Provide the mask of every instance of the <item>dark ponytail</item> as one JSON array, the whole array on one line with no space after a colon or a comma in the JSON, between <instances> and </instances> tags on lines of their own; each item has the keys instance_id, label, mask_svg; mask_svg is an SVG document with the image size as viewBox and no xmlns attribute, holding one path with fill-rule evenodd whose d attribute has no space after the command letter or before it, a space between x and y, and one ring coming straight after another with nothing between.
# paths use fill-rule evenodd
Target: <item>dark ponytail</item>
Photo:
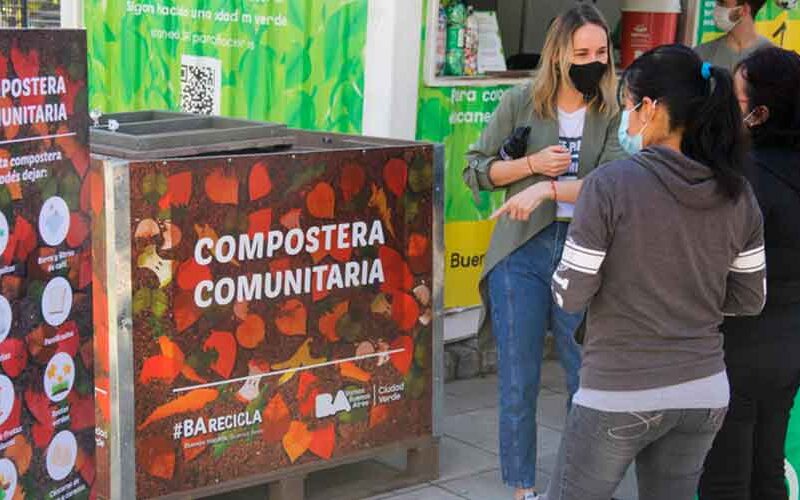
<instances>
[{"instance_id":1,"label":"dark ponytail","mask_svg":"<svg viewBox=\"0 0 800 500\"><path fill-rule=\"evenodd\" d=\"M727 70L705 64L690 48L680 45L667 45L651 50L640 57L625 71L622 82L631 98L637 103L646 96L667 107L670 119L670 129L683 129L681 148L683 154L708 167L713 171L721 191L731 199L737 199L744 189L743 171L747 146L743 132L742 117L734 91L732 76Z\"/></svg>"},{"instance_id":2,"label":"dark ponytail","mask_svg":"<svg viewBox=\"0 0 800 500\"><path fill-rule=\"evenodd\" d=\"M710 95L694 114L687 121L681 147L684 154L712 168L723 191L732 199L737 199L743 188L744 159L746 154L746 143L743 133L743 120L735 94L731 75L727 70L717 67L712 67L709 81Z\"/></svg>"}]
</instances>

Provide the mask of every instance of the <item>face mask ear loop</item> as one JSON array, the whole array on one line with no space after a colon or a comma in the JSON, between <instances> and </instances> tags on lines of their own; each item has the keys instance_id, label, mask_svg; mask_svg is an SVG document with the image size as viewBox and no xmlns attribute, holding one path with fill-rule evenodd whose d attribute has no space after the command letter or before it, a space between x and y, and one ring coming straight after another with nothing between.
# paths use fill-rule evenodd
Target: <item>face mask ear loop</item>
<instances>
[{"instance_id":1,"label":"face mask ear loop","mask_svg":"<svg viewBox=\"0 0 800 500\"><path fill-rule=\"evenodd\" d=\"M639 131L637 135L643 136L644 133L651 121L650 119L642 128L641 131ZM643 106L644 101L643 100L638 104L632 108L631 112L637 111L636 110L636 109ZM656 106L658 102L658 100L654 100L652 105Z\"/></svg>"},{"instance_id":2,"label":"face mask ear loop","mask_svg":"<svg viewBox=\"0 0 800 500\"><path fill-rule=\"evenodd\" d=\"M641 131L640 131L638 135L642 136L642 139L644 139L644 133L652 121L652 117L643 127ZM658 102L657 98L654 102L653 100L653 107L657 106ZM642 102L639 104L643 104L643 100Z\"/></svg>"},{"instance_id":3,"label":"face mask ear loop","mask_svg":"<svg viewBox=\"0 0 800 500\"><path fill-rule=\"evenodd\" d=\"M761 114L759 110L766 107L761 105L756 107L751 110L751 112L742 120L747 127L752 128L761 125L769 119L763 121L759 123L751 123L751 120L758 119L757 115ZM768 111L768 109L765 110Z\"/></svg>"},{"instance_id":4,"label":"face mask ear loop","mask_svg":"<svg viewBox=\"0 0 800 500\"><path fill-rule=\"evenodd\" d=\"M754 115L756 111L756 109L754 109L743 119L743 123L748 127L752 127L754 125L751 125L749 121Z\"/></svg>"},{"instance_id":5,"label":"face mask ear loop","mask_svg":"<svg viewBox=\"0 0 800 500\"><path fill-rule=\"evenodd\" d=\"M732 9L731 13L728 15L736 13L737 17L739 18L735 21L733 26L734 28L740 24L744 18L743 9L744 9L744 5L740 5Z\"/></svg>"}]
</instances>

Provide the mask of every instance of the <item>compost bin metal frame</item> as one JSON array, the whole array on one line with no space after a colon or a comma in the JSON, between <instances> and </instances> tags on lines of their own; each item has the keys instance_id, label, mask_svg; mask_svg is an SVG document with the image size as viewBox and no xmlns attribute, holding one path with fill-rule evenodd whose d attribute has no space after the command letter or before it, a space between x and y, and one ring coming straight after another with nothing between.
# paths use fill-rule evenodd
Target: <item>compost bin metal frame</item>
<instances>
[{"instance_id":1,"label":"compost bin metal frame","mask_svg":"<svg viewBox=\"0 0 800 500\"><path fill-rule=\"evenodd\" d=\"M296 142L291 150L241 155L237 156L301 155L329 151L349 151L420 147L433 148L433 247L432 400L432 434L398 442L331 460L280 469L266 473L232 480L219 485L200 488L160 497L162 499L195 498L282 480L297 481L309 473L360 461L398 450L409 450L409 471L418 473L416 477L405 477L392 484L399 487L434 478L438 473L438 443L442 433L444 382L444 294L444 168L445 154L444 145L349 135L287 130ZM132 292L130 179L128 165L141 159L108 157L104 155L93 155L94 159L102 161L106 223L104 229L107 274L109 283L108 298L110 363L115 367L110 376L112 422L109 436L111 481L111 498L118 500L133 500L137 498L135 481L136 473L136 429L134 417L133 315ZM208 159L233 158L230 154L203 157ZM193 157L181 157L187 161Z\"/></svg>"},{"instance_id":2,"label":"compost bin metal frame","mask_svg":"<svg viewBox=\"0 0 800 500\"><path fill-rule=\"evenodd\" d=\"M138 160L159 160L164 158L189 157L204 155L218 155L236 151L288 148L294 145L295 139L285 125L216 116L203 116L184 113L159 111L117 113L100 117L97 126L90 128L93 153L118 158L128 158ZM116 121L115 128L109 127L112 120Z\"/></svg>"}]
</instances>

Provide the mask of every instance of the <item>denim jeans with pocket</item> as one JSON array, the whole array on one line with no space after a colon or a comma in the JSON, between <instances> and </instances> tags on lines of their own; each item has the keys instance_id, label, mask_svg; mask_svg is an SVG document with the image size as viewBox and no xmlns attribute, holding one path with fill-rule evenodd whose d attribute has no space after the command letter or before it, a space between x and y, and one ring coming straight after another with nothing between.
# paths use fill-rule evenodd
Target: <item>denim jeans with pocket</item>
<instances>
[{"instance_id":1,"label":"denim jeans with pocket","mask_svg":"<svg viewBox=\"0 0 800 500\"><path fill-rule=\"evenodd\" d=\"M569 414L556 465L545 500L609 500L631 464L635 461L639 493L638 498L645 500L694 500L705 458L725 417L726 409L684 409L637 412L605 412L574 404Z\"/></svg>"},{"instance_id":2,"label":"denim jeans with pocket","mask_svg":"<svg viewBox=\"0 0 800 500\"><path fill-rule=\"evenodd\" d=\"M548 328L552 331L560 360L566 372L567 389L571 397L577 391L579 383L578 375L581 362L580 349L573 335L583 319L583 314L568 314L552 301L551 278L560 261L569 223L555 222L496 265L488 276L489 304L493 333L497 343L499 387L499 435L502 478L507 485L518 488L532 488L535 484L537 440L536 410L540 384L540 370L543 357L544 341Z\"/></svg>"}]
</instances>

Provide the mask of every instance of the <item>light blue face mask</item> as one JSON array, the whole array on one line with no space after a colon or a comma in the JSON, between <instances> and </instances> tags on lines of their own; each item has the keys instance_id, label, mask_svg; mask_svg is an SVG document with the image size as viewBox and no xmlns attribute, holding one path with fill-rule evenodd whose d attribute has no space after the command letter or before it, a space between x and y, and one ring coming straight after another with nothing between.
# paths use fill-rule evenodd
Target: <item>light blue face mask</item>
<instances>
[{"instance_id":1,"label":"light blue face mask","mask_svg":"<svg viewBox=\"0 0 800 500\"><path fill-rule=\"evenodd\" d=\"M630 135L628 131L629 126L630 114L641 106L642 102L640 103L630 110L623 110L621 117L620 126L618 132L618 139L621 146L629 155L634 155L643 149L643 135L644 131L647 127L647 123L637 135Z\"/></svg>"}]
</instances>

